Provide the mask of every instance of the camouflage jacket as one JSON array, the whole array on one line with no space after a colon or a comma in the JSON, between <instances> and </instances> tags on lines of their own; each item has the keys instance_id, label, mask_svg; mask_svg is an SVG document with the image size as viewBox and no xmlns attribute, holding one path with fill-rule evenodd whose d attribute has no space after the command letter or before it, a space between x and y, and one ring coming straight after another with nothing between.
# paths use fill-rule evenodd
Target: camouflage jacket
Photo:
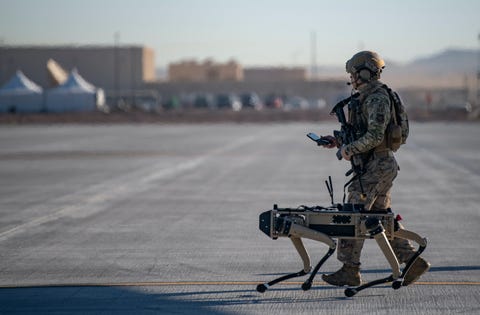
<instances>
[{"instance_id":1,"label":"camouflage jacket","mask_svg":"<svg viewBox=\"0 0 480 315\"><path fill-rule=\"evenodd\" d=\"M363 87L359 88L360 97L358 102L353 102L349 108L348 118L350 123L354 126L357 140L347 145L345 149L348 154L353 154L366 153L384 144L385 132L388 124L391 118L391 108L390 99L387 91L380 87L384 84L376 79Z\"/></svg>"}]
</instances>

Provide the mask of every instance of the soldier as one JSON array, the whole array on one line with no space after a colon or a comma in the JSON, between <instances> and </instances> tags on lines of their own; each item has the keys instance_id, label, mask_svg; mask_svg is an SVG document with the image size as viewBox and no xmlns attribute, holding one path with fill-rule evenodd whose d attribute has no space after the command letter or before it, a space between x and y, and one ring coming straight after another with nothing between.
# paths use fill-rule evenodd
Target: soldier
<instances>
[{"instance_id":1,"label":"soldier","mask_svg":"<svg viewBox=\"0 0 480 315\"><path fill-rule=\"evenodd\" d=\"M392 117L391 102L387 91L379 80L385 64L377 53L370 51L361 51L353 56L346 64L346 70L350 75L351 86L359 92L359 101L356 108L349 108L348 119L355 129L357 141L347 144L340 144L341 140L330 135L323 137L330 141L326 148L340 147L342 156L345 160L349 160L355 155L359 155L363 163L363 173L360 180L354 180L348 188L348 203L363 204L366 210L383 210L389 208L391 202L390 193L393 181L397 175L399 169L391 149L387 145L386 138L387 127ZM339 239L337 257L343 264L341 269L331 275L322 275L322 279L331 285L340 286L357 286L361 284L360 265L360 256L363 245L363 240L355 240ZM415 249L408 240L396 238L390 243L400 263L406 263L414 255ZM418 257L405 277L403 285L406 286L416 281L423 274L428 271L430 264L421 257Z\"/></svg>"}]
</instances>

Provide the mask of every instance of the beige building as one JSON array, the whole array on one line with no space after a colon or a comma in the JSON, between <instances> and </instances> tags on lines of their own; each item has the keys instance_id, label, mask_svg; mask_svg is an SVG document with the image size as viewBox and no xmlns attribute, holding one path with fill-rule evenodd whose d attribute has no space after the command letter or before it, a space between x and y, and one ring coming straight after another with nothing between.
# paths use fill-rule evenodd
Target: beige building
<instances>
[{"instance_id":1,"label":"beige building","mask_svg":"<svg viewBox=\"0 0 480 315\"><path fill-rule=\"evenodd\" d=\"M205 82L228 81L243 81L243 70L240 64L233 60L223 64L221 63L216 63L212 60L206 60L205 62L201 63L192 60L190 61L183 61L170 64L168 70L169 82Z\"/></svg>"},{"instance_id":2,"label":"beige building","mask_svg":"<svg viewBox=\"0 0 480 315\"><path fill-rule=\"evenodd\" d=\"M52 79L47 68L47 63L51 59L64 69L69 71L76 67L78 72L88 81L96 86L104 89L111 94L115 91L130 91L143 88L145 82L155 81L155 63L153 50L143 46L111 46L6 46L0 47L0 85L4 83L18 70L23 71L28 78L45 88L52 86Z\"/></svg>"},{"instance_id":3,"label":"beige building","mask_svg":"<svg viewBox=\"0 0 480 315\"><path fill-rule=\"evenodd\" d=\"M218 82L223 81L244 82L282 82L307 81L307 70L303 67L255 67L242 69L242 66L233 60L223 64L214 62L210 60L200 63L194 60L190 60L170 64L168 70L169 82Z\"/></svg>"}]
</instances>

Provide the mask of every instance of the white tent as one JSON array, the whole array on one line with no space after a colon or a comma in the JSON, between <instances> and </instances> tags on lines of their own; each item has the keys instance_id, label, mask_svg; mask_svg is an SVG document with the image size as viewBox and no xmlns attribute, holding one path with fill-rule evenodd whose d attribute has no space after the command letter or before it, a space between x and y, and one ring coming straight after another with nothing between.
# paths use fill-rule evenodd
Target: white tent
<instances>
[{"instance_id":1,"label":"white tent","mask_svg":"<svg viewBox=\"0 0 480 315\"><path fill-rule=\"evenodd\" d=\"M12 77L12 78L0 88L0 112L40 112L43 108L43 92L42 88L29 79L19 70Z\"/></svg>"},{"instance_id":2,"label":"white tent","mask_svg":"<svg viewBox=\"0 0 480 315\"><path fill-rule=\"evenodd\" d=\"M104 93L102 89L97 88L83 79L78 73L76 69L73 69L68 78L64 83L57 87L49 90L46 93L46 110L50 112L94 111L98 106L102 106L105 101Z\"/></svg>"}]
</instances>

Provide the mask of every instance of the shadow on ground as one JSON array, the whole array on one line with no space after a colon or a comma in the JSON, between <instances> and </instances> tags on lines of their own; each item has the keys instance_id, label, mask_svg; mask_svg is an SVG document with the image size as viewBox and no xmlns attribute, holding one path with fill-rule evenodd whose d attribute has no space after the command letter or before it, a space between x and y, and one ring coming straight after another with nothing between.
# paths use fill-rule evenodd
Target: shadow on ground
<instances>
[{"instance_id":1,"label":"shadow on ground","mask_svg":"<svg viewBox=\"0 0 480 315\"><path fill-rule=\"evenodd\" d=\"M270 304L275 305L297 303L309 303L318 302L319 298L313 299L308 296L301 298L284 296L283 292L288 295L288 291L303 291L299 288L292 288L278 287L274 296L261 294L255 291L255 287L242 285L221 290L211 290L211 287L202 287L198 290L191 286L162 287L150 286L137 287L109 286L94 286L70 287L66 286L50 287L0 288L0 314L7 314L155 314L189 314L222 315L237 314L243 310L245 306L263 305ZM344 300L344 297L330 297L323 297L321 301L333 301ZM312 292L319 291L332 290L336 288L318 288L312 288ZM171 292L158 292L165 289Z\"/></svg>"},{"instance_id":2,"label":"shadow on ground","mask_svg":"<svg viewBox=\"0 0 480 315\"><path fill-rule=\"evenodd\" d=\"M205 302L185 299L180 295L165 294L161 293L143 292L142 288L122 287L34 287L30 288L6 288L0 289L0 314L16 314L20 313L29 314L191 314L226 315L231 313L214 310L215 301Z\"/></svg>"},{"instance_id":3,"label":"shadow on ground","mask_svg":"<svg viewBox=\"0 0 480 315\"><path fill-rule=\"evenodd\" d=\"M276 294L272 295L256 293L254 286L239 285L227 289L211 290L212 286L201 286L196 288L191 286L76 286L13 287L9 288L0 288L0 314L66 314L178 314L228 315L245 309L241 306L267 304L300 303L345 301L343 294L332 296L332 292L324 295L328 290L338 290L338 288L327 286L314 287L309 291L324 291L320 296L315 294L315 298L307 294L303 297L286 295L281 292L294 291L301 291L301 287L275 287ZM449 272L475 270L480 270L480 266L440 266L431 268L429 272ZM391 272L386 269L370 269L363 272L370 273ZM376 295L384 293L374 289L369 291L368 296ZM379 286L376 289L385 288L389 286Z\"/></svg>"}]
</instances>

